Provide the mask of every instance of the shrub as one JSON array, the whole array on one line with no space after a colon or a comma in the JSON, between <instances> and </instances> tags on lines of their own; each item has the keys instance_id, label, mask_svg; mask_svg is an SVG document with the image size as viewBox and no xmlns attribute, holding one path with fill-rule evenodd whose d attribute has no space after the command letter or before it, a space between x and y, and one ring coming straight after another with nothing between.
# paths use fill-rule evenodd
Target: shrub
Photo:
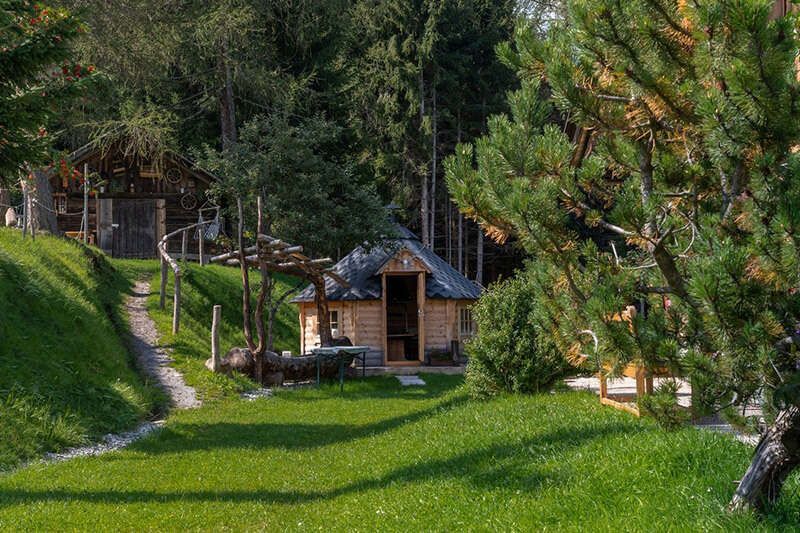
<instances>
[{"instance_id":1,"label":"shrub","mask_svg":"<svg viewBox=\"0 0 800 533\"><path fill-rule=\"evenodd\" d=\"M638 404L640 409L645 413L653 416L661 427L668 430L676 430L685 425L692 418L688 410L678 405L676 397L679 387L677 381L664 381L653 393L639 398Z\"/></svg>"},{"instance_id":2,"label":"shrub","mask_svg":"<svg viewBox=\"0 0 800 533\"><path fill-rule=\"evenodd\" d=\"M527 273L520 273L517 277L493 284L472 309L477 325L477 335L467 343L466 349L469 359L465 380L473 396L491 396L501 392L524 393L534 393L548 388L566 371L567 363L550 338L542 329L537 318L536 287Z\"/></svg>"}]
</instances>

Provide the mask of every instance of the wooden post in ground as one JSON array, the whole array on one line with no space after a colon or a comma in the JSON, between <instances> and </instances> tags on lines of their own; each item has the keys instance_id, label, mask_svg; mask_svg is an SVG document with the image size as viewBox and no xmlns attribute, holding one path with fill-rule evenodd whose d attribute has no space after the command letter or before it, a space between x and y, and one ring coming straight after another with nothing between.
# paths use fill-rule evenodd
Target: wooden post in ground
<instances>
[{"instance_id":1,"label":"wooden post in ground","mask_svg":"<svg viewBox=\"0 0 800 533\"><path fill-rule=\"evenodd\" d=\"M168 265L166 259L161 255L161 269L160 292L160 302L159 306L161 310L165 309L166 291L167 280L168 272Z\"/></svg>"},{"instance_id":2,"label":"wooden post in ground","mask_svg":"<svg viewBox=\"0 0 800 533\"><path fill-rule=\"evenodd\" d=\"M607 390L607 381L605 376L601 370L598 374L599 382L599 392L601 400L607 398L608 393Z\"/></svg>"},{"instance_id":3,"label":"wooden post in ground","mask_svg":"<svg viewBox=\"0 0 800 533\"><path fill-rule=\"evenodd\" d=\"M199 235L199 242L198 246L199 258L199 262L200 266L204 266L205 262L204 255L204 232L202 224L198 229Z\"/></svg>"},{"instance_id":4,"label":"wooden post in ground","mask_svg":"<svg viewBox=\"0 0 800 533\"><path fill-rule=\"evenodd\" d=\"M22 181L23 204L22 221L22 229L23 239L26 237L27 233L28 220L29 216L28 194L28 190L26 184Z\"/></svg>"},{"instance_id":5,"label":"wooden post in ground","mask_svg":"<svg viewBox=\"0 0 800 533\"><path fill-rule=\"evenodd\" d=\"M221 364L220 353L219 330L221 319L221 305L213 305L211 336L212 364L212 371L216 373L220 371L220 362Z\"/></svg>"},{"instance_id":6,"label":"wooden post in ground","mask_svg":"<svg viewBox=\"0 0 800 533\"><path fill-rule=\"evenodd\" d=\"M176 334L179 332L180 316L181 294L181 271L176 271L174 277L174 289L173 312L172 334Z\"/></svg>"},{"instance_id":7,"label":"wooden post in ground","mask_svg":"<svg viewBox=\"0 0 800 533\"><path fill-rule=\"evenodd\" d=\"M645 379L646 371L643 367L637 367L635 372L636 390L637 400L641 398L645 395L646 389Z\"/></svg>"},{"instance_id":8,"label":"wooden post in ground","mask_svg":"<svg viewBox=\"0 0 800 533\"><path fill-rule=\"evenodd\" d=\"M88 245L88 231L89 225L88 212L89 188L88 163L84 163L84 171L83 176L84 180L83 201L83 241L84 245Z\"/></svg>"},{"instance_id":9,"label":"wooden post in ground","mask_svg":"<svg viewBox=\"0 0 800 533\"><path fill-rule=\"evenodd\" d=\"M185 262L188 248L188 230L184 230L182 233L181 246L181 260Z\"/></svg>"}]
</instances>

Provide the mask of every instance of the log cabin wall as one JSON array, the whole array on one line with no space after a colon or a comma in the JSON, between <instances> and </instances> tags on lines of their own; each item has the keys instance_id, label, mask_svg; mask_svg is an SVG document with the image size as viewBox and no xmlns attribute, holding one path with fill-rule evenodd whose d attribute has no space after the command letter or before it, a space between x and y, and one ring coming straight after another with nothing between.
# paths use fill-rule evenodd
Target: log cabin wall
<instances>
[{"instance_id":1,"label":"log cabin wall","mask_svg":"<svg viewBox=\"0 0 800 533\"><path fill-rule=\"evenodd\" d=\"M338 336L347 336L354 345L370 346L366 361L368 366L383 366L383 308L380 300L365 300L363 301L329 301L329 311L337 311L339 315L339 323ZM300 303L301 329L301 352L305 354L309 353L320 344L316 306L312 303Z\"/></svg>"},{"instance_id":2,"label":"log cabin wall","mask_svg":"<svg viewBox=\"0 0 800 533\"><path fill-rule=\"evenodd\" d=\"M383 348L385 335L382 300L362 300L360 301L329 301L329 311L337 311L339 315L339 335L348 337L354 345L369 346L367 366L381 366L385 365ZM461 342L465 340L460 333L459 322L460 310L469 307L475 303L471 300L425 299L425 353L437 350L449 351L453 340ZM310 353L313 348L319 346L319 339L316 306L312 303L299 303L301 329L301 353Z\"/></svg>"},{"instance_id":3,"label":"log cabin wall","mask_svg":"<svg viewBox=\"0 0 800 533\"><path fill-rule=\"evenodd\" d=\"M106 252L123 257L156 258L155 246L150 246L150 236L156 242L165 234L197 222L201 208L205 202L205 194L214 179L211 175L194 166L191 162L177 155L168 155L160 165L137 157L127 157L118 151L111 150L104 155L98 150L82 150L70 157L72 166L82 172L86 163L92 176L104 182L91 192L88 205L90 238ZM58 213L59 230L74 236L80 231L84 197L82 184L77 179L63 179L58 174L51 178L55 209ZM147 203L139 203L137 212L133 200L151 200L154 216L142 217L142 209L151 209ZM191 255L197 253L198 235L193 232L190 236L188 249ZM181 239L177 238L169 241L169 250L177 255L181 249ZM143 232L148 234L146 239L123 239ZM206 252L213 253L214 247L206 243ZM213 212L205 212L204 217L213 216ZM141 222L142 228L130 228ZM136 243L145 249L134 249Z\"/></svg>"}]
</instances>

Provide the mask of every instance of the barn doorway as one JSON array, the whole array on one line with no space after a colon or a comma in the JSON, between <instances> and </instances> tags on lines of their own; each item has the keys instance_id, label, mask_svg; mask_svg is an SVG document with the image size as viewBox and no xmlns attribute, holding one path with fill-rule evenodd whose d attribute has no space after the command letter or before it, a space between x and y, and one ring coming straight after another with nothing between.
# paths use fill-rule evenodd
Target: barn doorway
<instances>
[{"instance_id":1,"label":"barn doorway","mask_svg":"<svg viewBox=\"0 0 800 533\"><path fill-rule=\"evenodd\" d=\"M115 199L113 205L113 235L112 256L116 258L156 258L156 200L144 199Z\"/></svg>"},{"instance_id":2,"label":"barn doorway","mask_svg":"<svg viewBox=\"0 0 800 533\"><path fill-rule=\"evenodd\" d=\"M386 292L384 296L386 300L386 321L387 349L386 358L387 364L418 364L420 340L418 293L418 275L386 275Z\"/></svg>"}]
</instances>

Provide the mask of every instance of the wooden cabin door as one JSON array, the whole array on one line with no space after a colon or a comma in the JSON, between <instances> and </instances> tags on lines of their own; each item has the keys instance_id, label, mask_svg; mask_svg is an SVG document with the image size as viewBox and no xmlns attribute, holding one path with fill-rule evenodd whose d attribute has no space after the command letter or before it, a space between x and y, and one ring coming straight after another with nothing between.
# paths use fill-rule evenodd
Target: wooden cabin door
<instances>
[{"instance_id":1,"label":"wooden cabin door","mask_svg":"<svg viewBox=\"0 0 800 533\"><path fill-rule=\"evenodd\" d=\"M157 230L156 217L156 200L144 199L115 199L113 205L113 241L112 256L118 258L156 258L156 234Z\"/></svg>"}]
</instances>

